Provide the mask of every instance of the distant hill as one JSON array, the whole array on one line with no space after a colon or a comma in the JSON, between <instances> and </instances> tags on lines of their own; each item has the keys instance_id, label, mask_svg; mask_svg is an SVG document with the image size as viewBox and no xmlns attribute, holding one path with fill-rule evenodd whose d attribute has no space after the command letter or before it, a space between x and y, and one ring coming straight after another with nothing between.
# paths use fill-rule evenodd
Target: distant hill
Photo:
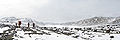
<instances>
[{"instance_id":1,"label":"distant hill","mask_svg":"<svg viewBox=\"0 0 120 40\"><path fill-rule=\"evenodd\" d=\"M80 25L85 26L95 25L108 24L120 24L120 17L95 17L81 20L73 22L59 23L50 23L40 22L35 20L31 18L23 18L9 17L4 17L0 18L0 23L9 23L13 24L19 22L17 21L22 21L23 24L31 23L35 23L39 25L69 25L82 26Z\"/></svg>"},{"instance_id":2,"label":"distant hill","mask_svg":"<svg viewBox=\"0 0 120 40\"><path fill-rule=\"evenodd\" d=\"M87 19L77 21L75 22L70 22L60 24L62 25L77 25L80 26L78 25L87 26L94 25L107 24L119 24L120 22L120 17L95 17Z\"/></svg>"}]
</instances>

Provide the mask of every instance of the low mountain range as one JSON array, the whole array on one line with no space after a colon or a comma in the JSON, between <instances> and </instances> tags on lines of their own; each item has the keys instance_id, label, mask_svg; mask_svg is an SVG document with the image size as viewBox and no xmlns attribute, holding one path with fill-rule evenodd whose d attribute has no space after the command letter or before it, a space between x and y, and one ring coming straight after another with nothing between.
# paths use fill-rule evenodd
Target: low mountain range
<instances>
[{"instance_id":1,"label":"low mountain range","mask_svg":"<svg viewBox=\"0 0 120 40\"><path fill-rule=\"evenodd\" d=\"M13 23L11 24L16 23L19 21L22 21L22 23L35 23L39 25L69 25L82 26L80 25L85 26L95 25L108 24L120 24L120 17L94 17L90 18L77 21L73 22L59 23L50 23L40 22L35 20L31 18L23 18L9 17L4 17L0 18L0 23Z\"/></svg>"}]
</instances>

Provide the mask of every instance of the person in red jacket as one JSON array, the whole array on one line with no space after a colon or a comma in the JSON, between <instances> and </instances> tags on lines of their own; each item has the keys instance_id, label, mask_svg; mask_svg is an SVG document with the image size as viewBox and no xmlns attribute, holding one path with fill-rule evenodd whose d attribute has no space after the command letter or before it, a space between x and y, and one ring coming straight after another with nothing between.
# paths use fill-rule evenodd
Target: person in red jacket
<instances>
[{"instance_id":1,"label":"person in red jacket","mask_svg":"<svg viewBox=\"0 0 120 40\"><path fill-rule=\"evenodd\" d=\"M20 26L18 26L20 29L21 22L22 21L18 21L18 25Z\"/></svg>"}]
</instances>

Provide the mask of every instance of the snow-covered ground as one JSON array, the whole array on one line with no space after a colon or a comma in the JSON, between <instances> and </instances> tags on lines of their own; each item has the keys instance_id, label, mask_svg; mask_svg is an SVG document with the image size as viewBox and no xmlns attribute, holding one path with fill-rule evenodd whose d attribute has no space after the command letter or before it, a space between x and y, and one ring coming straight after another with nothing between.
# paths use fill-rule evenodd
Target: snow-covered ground
<instances>
[{"instance_id":1,"label":"snow-covered ground","mask_svg":"<svg viewBox=\"0 0 120 40\"><path fill-rule=\"evenodd\" d=\"M55 25L57 26L53 25L55 26L51 25L51 27L49 24L48 26L44 26L34 27L36 28L32 27L28 28L26 26L23 30L23 28L16 28L15 30L11 30L11 34L12 33L14 33L12 31L16 31L16 34L15 32L12 38L15 38L12 40L119 40L120 38L120 34L118 33L115 32L117 31L112 31L111 33L101 32L97 31L99 32L93 30L96 29L100 29L105 26L97 27L99 26L92 26L94 27L88 26L65 26ZM13 28L5 27L4 27L0 29L0 32L3 33L3 31L8 30ZM120 28L117 28L113 29L119 31L118 29ZM82 28L78 30L74 28ZM28 30L32 30L33 31L26 31ZM59 31L56 29L61 29ZM91 28L92 29L87 29L87 28ZM29 34L29 33L33 33L33 34ZM34 34L35 32L37 34ZM112 35L113 38L111 38ZM43 34L38 34L41 33ZM27 30L25 30L26 28ZM1 36L3 36L2 34Z\"/></svg>"},{"instance_id":2,"label":"snow-covered ground","mask_svg":"<svg viewBox=\"0 0 120 40\"><path fill-rule=\"evenodd\" d=\"M101 18L97 17L96 17L89 19L87 19L83 21L82 21L66 23L71 25L66 25L62 24L58 25L57 23L57 25L53 23L52 25L48 23L45 24L45 23L40 22L33 20L29 18L21 18L10 17L6 18L2 18L0 21L0 40L120 40L120 26L119 24L101 24L104 23L104 20L108 20L106 21L105 22L105 23L111 20L112 20L112 22L113 23L118 23L119 20L116 20L114 18L99 17ZM15 22L16 24L19 20L22 21L21 27L19 29L18 25L15 25ZM32 23L35 23L36 24L34 28ZM86 26L80 25L80 24L84 23ZM28 27L28 25L26 24L30 23L30 27ZM90 24L88 23L92 23L94 24L87 25L85 24ZM96 25L96 23L98 24L100 25ZM71 23L72 23L74 24L72 25ZM88 22L91 21L93 22ZM113 19L115 20L113 20L111 19ZM96 21L93 21L94 20Z\"/></svg>"}]
</instances>

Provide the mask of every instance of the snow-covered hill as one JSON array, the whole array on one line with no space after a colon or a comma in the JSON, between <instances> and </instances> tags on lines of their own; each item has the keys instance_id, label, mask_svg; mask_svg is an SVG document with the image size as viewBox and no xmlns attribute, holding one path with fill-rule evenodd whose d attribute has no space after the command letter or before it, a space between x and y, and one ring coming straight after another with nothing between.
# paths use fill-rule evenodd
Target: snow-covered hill
<instances>
[{"instance_id":1,"label":"snow-covered hill","mask_svg":"<svg viewBox=\"0 0 120 40\"><path fill-rule=\"evenodd\" d=\"M27 22L31 22L29 23L33 22L33 20L29 18L22 18L10 17L2 17L1 19L0 17L0 22L7 23L14 23L18 21Z\"/></svg>"},{"instance_id":2,"label":"snow-covered hill","mask_svg":"<svg viewBox=\"0 0 120 40\"><path fill-rule=\"evenodd\" d=\"M62 23L61 25L77 25L80 26L78 25L88 26L93 25L97 25L110 24L119 24L120 22L120 17L95 17L87 19L86 19L74 22L73 22Z\"/></svg>"},{"instance_id":3,"label":"snow-covered hill","mask_svg":"<svg viewBox=\"0 0 120 40\"><path fill-rule=\"evenodd\" d=\"M120 25L116 25L119 24L120 18L120 17L95 17L91 18L78 21L74 22L62 23L45 23L37 21L31 18L24 18L8 17L2 17L4 18L0 18L0 40L119 40L120 38L119 39L120 35ZM32 26L28 27L26 24L29 22L30 23L34 23L38 24L38 25L34 27ZM13 23L17 23L18 21L22 21L22 26L20 27L17 26ZM99 25L101 24L107 24L105 25ZM46 25L44 26L39 26L41 25ZM76 26L72 26L73 25L78 25ZM82 26L83 25L88 25L86 26ZM67 25L71 25L71 26L67 26ZM80 25L81 25L81 26L77 26ZM95 26L96 25L98 26Z\"/></svg>"},{"instance_id":4,"label":"snow-covered hill","mask_svg":"<svg viewBox=\"0 0 120 40\"><path fill-rule=\"evenodd\" d=\"M23 25L27 24L28 23L35 23L39 25L58 25L58 23L49 23L37 21L31 18L23 18L11 17L1 17L0 20L1 25L2 24L6 24L6 23L10 24L14 24L18 22L19 21L21 21Z\"/></svg>"},{"instance_id":5,"label":"snow-covered hill","mask_svg":"<svg viewBox=\"0 0 120 40\"><path fill-rule=\"evenodd\" d=\"M67 25L78 26L82 26L80 25L85 26L98 25L112 24L120 24L120 17L95 17L81 20L73 22L59 23L49 23L37 21L31 18L24 18L10 17L4 17L0 18L0 23L9 23L13 24L19 22L17 21L22 21L23 24L31 23L35 23L39 25Z\"/></svg>"},{"instance_id":6,"label":"snow-covered hill","mask_svg":"<svg viewBox=\"0 0 120 40\"><path fill-rule=\"evenodd\" d=\"M17 21L21 21L22 23L22 25L26 25L28 23L34 23L38 24L43 25L44 23L36 21L36 20L29 18L23 18L11 17L1 17L0 20L0 24L9 24L16 25L14 24L19 22Z\"/></svg>"}]
</instances>

